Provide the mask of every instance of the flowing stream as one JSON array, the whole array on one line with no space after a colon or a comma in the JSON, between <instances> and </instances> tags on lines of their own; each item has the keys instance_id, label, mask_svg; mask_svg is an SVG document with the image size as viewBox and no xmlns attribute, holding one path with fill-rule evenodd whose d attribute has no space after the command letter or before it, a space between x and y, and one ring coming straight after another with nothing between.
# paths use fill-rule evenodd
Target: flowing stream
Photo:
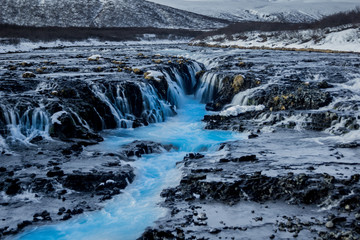
<instances>
[{"instance_id":1,"label":"flowing stream","mask_svg":"<svg viewBox=\"0 0 360 240\"><path fill-rule=\"evenodd\" d=\"M135 140L147 140L174 145L177 149L170 152L147 155L136 160L133 165L136 169L136 180L101 211L83 215L78 218L56 225L40 227L30 232L26 232L18 238L26 240L57 239L119 239L123 240L139 238L146 227L150 226L158 219L166 214L166 210L157 205L161 200L160 194L162 189L175 186L179 183L181 175L180 169L176 167L176 162L181 161L188 152L203 152L214 151L219 143L243 138L241 134L227 131L214 131L204 130L201 120L206 112L204 105L197 100L190 97L184 97L182 107L178 110L178 114L165 122L153 124L149 126L135 129L121 129L105 132L105 141L99 145L92 147L102 151L118 149L121 145L129 143Z\"/></svg>"}]
</instances>

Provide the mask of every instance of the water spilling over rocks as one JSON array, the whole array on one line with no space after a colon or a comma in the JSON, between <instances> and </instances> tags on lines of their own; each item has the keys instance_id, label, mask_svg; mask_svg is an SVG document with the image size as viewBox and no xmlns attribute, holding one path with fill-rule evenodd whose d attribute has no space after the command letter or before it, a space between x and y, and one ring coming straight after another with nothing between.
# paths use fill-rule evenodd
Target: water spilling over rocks
<instances>
[{"instance_id":1,"label":"water spilling over rocks","mask_svg":"<svg viewBox=\"0 0 360 240\"><path fill-rule=\"evenodd\" d=\"M129 236L125 230L124 239L133 239L134 235L143 239L171 239L254 238L290 238L355 239L359 237L359 181L357 156L360 152L359 123L359 55L295 52L273 52L265 50L213 49L174 45L127 46L98 47L43 48L27 53L9 53L0 56L0 139L1 161L0 176L1 212L14 211L1 222L1 234L8 236L38 225L71 219L84 212L101 209L115 196L136 185L142 190L131 189L135 195L117 204L126 206L134 201L129 210L147 196L148 190L140 187L150 184L137 182L144 175L155 177L148 182L156 182L160 163L177 160L177 170L183 174L174 186L153 192L162 197L161 207L171 210L169 214L160 214L155 226ZM191 96L206 105L207 112L194 108L186 108L186 95ZM183 109L187 109L185 120L173 118ZM24 239L35 239L42 232L32 234L23 235ZM138 206L146 219L149 209ZM72 227L61 230L74 237ZM243 133L244 139L239 140L238 133ZM49 230L48 234L59 234L54 230ZM162 171L173 171L166 166ZM144 174L144 169L150 166L150 170ZM157 184L158 189L167 185Z\"/></svg>"}]
</instances>

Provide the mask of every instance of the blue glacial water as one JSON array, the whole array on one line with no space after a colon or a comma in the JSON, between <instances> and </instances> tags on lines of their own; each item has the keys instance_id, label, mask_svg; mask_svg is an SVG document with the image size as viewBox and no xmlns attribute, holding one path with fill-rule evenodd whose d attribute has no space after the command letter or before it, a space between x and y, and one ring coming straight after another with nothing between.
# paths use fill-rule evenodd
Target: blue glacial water
<instances>
[{"instance_id":1,"label":"blue glacial water","mask_svg":"<svg viewBox=\"0 0 360 240\"><path fill-rule=\"evenodd\" d=\"M151 154L138 159L133 164L136 170L136 180L118 196L105 206L103 210L91 213L87 213L77 218L56 225L44 226L25 233L17 238L22 240L81 239L90 240L94 239L110 240L117 239L122 240L135 239L141 236L146 227L153 225L155 221L165 215L167 210L158 205L161 200L160 194L162 189L175 186L180 182L181 170L176 167L176 162L181 161L188 152L207 152L215 150L218 144L224 142L243 138L241 134L228 131L214 131L204 130L201 120L206 113L204 105L193 99L186 96L176 116L172 117L165 122L153 124L149 126L135 129L121 129L104 132L105 141L89 150L112 151L118 149L121 145L129 143L135 140L148 140L176 146L177 150L160 154Z\"/></svg>"}]
</instances>

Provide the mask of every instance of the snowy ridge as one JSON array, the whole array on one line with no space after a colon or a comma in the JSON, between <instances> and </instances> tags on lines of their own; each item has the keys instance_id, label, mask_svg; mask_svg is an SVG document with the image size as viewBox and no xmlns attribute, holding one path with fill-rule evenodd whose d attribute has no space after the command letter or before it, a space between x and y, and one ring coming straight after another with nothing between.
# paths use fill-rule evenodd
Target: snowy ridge
<instances>
[{"instance_id":1,"label":"snowy ridge","mask_svg":"<svg viewBox=\"0 0 360 240\"><path fill-rule=\"evenodd\" d=\"M334 28L330 28L311 30L265 32L257 31L231 35L231 36L220 35L212 36L200 41L195 41L192 43L197 44L204 43L208 45L233 46L236 46L248 48L256 47L277 48L306 49L313 49L326 50L341 51L360 52L360 25L351 27L349 26L343 26Z\"/></svg>"},{"instance_id":2,"label":"snowy ridge","mask_svg":"<svg viewBox=\"0 0 360 240\"><path fill-rule=\"evenodd\" d=\"M69 27L146 27L169 28L200 29L218 28L226 25L223 21L173 8L142 0L67 0L2 0L0 7L0 24L13 24L23 26L33 26L42 27L46 26Z\"/></svg>"},{"instance_id":3,"label":"snowy ridge","mask_svg":"<svg viewBox=\"0 0 360 240\"><path fill-rule=\"evenodd\" d=\"M251 1L241 0L161 0L150 0L150 1L197 13L209 16L235 21L276 21L299 22L309 22L321 19L322 17L333 14L337 12L351 10L360 5L360 1L352 0L343 1L339 0L328 1L322 0L291 0L287 1L281 0L253 0Z\"/></svg>"}]
</instances>

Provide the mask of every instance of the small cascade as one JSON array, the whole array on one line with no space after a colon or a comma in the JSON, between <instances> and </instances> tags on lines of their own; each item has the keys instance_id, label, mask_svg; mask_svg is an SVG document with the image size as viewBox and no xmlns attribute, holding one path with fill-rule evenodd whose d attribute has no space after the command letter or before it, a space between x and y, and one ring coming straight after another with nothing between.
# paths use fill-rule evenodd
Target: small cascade
<instances>
[{"instance_id":1,"label":"small cascade","mask_svg":"<svg viewBox=\"0 0 360 240\"><path fill-rule=\"evenodd\" d=\"M129 103L127 97L123 88L118 84L115 91L116 95L114 97L113 90L110 84L108 88L103 85L93 85L92 88L93 93L100 99L109 107L112 114L113 115L118 127L127 128L131 128L133 120L135 119L131 113Z\"/></svg>"},{"instance_id":2,"label":"small cascade","mask_svg":"<svg viewBox=\"0 0 360 240\"><path fill-rule=\"evenodd\" d=\"M167 71L163 71L163 73L168 84L167 99L169 103L176 107L179 107L181 104L184 93L180 85L175 81L173 81L170 75Z\"/></svg>"},{"instance_id":3,"label":"small cascade","mask_svg":"<svg viewBox=\"0 0 360 240\"><path fill-rule=\"evenodd\" d=\"M51 122L43 106L42 105L37 108L33 108L29 107L23 114L17 109L8 109L4 106L1 107L3 112L4 117L7 127L7 132L6 136L14 141L18 140L24 143L29 144L31 140L38 136L42 137L46 139L50 139L49 132Z\"/></svg>"},{"instance_id":4,"label":"small cascade","mask_svg":"<svg viewBox=\"0 0 360 240\"><path fill-rule=\"evenodd\" d=\"M152 85L144 83L139 83L140 88L141 90L143 102L143 111L142 116L145 121L149 123L161 122L165 121L167 116L172 116L176 113L175 112L172 105L168 102L164 100L160 99L158 94Z\"/></svg>"},{"instance_id":5,"label":"small cascade","mask_svg":"<svg viewBox=\"0 0 360 240\"><path fill-rule=\"evenodd\" d=\"M7 147L8 148L4 138L3 138L1 134L0 135L0 154L1 154L6 151Z\"/></svg>"},{"instance_id":6,"label":"small cascade","mask_svg":"<svg viewBox=\"0 0 360 240\"><path fill-rule=\"evenodd\" d=\"M203 103L207 103L215 99L216 96L220 88L221 90L223 77L216 73L212 72L206 72L201 78L200 80L201 84L196 93L196 98L200 100L202 104Z\"/></svg>"}]
</instances>

